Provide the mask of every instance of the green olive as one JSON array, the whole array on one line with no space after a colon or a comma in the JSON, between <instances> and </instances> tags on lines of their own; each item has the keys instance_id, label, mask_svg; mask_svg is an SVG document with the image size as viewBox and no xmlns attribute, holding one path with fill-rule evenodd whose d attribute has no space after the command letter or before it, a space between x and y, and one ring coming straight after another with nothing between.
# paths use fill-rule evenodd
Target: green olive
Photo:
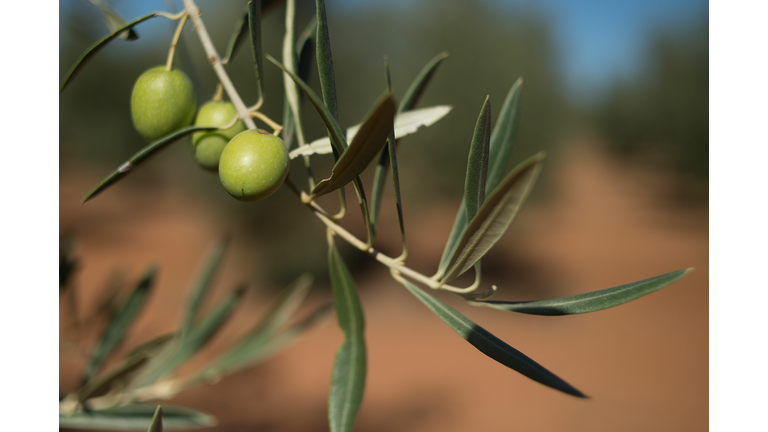
<instances>
[{"instance_id":1,"label":"green olive","mask_svg":"<svg viewBox=\"0 0 768 432\"><path fill-rule=\"evenodd\" d=\"M277 190L283 182L288 172L289 158L283 142L280 138L264 131L256 130L247 130L238 134L227 144L222 153L219 162L219 175L221 183L230 195L241 201L256 201L261 200L269 196Z\"/></svg>"},{"instance_id":2,"label":"green olive","mask_svg":"<svg viewBox=\"0 0 768 432\"><path fill-rule=\"evenodd\" d=\"M134 85L131 98L131 112L135 128L144 139L151 142L191 124L196 110L196 99L190 79L182 72L176 69L167 72L164 66L157 66L145 71L138 79Z\"/></svg>"},{"instance_id":3,"label":"green olive","mask_svg":"<svg viewBox=\"0 0 768 432\"><path fill-rule=\"evenodd\" d=\"M204 132L195 132L192 136L192 145L195 158L200 166L211 171L216 171L218 167L221 154L224 148L231 139L236 135L245 130L245 127L242 121L238 121L230 128L222 131ZM232 103L219 101L209 101L200 108L194 122L195 126L223 126L229 124L237 114L237 110Z\"/></svg>"}]
</instances>

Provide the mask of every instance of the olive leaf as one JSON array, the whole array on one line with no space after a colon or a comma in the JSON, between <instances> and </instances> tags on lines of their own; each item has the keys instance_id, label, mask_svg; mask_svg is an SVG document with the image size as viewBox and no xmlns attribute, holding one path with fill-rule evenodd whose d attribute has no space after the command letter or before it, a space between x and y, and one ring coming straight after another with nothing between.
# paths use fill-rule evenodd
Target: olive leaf
<instances>
[{"instance_id":1,"label":"olive leaf","mask_svg":"<svg viewBox=\"0 0 768 432\"><path fill-rule=\"evenodd\" d=\"M318 72L324 102L334 119L338 122L338 110L335 81L335 76L330 42L330 38L324 0L316 0L316 15L317 19L316 34L316 53ZM340 155L347 143L343 141L340 141L334 145L339 146L338 151ZM329 135L333 138L329 129Z\"/></svg>"},{"instance_id":2,"label":"olive leaf","mask_svg":"<svg viewBox=\"0 0 768 432\"><path fill-rule=\"evenodd\" d=\"M119 345L128 329L145 304L146 299L152 288L157 270L157 266L151 266L120 310L116 312L108 326L88 365L85 370L83 382L87 384L100 368L109 356Z\"/></svg>"},{"instance_id":3,"label":"olive leaf","mask_svg":"<svg viewBox=\"0 0 768 432\"><path fill-rule=\"evenodd\" d=\"M344 432L351 431L363 397L366 377L366 349L364 335L364 321L362 309L355 284L349 271L330 238L329 242L328 263L330 280L333 291L339 325L345 336L343 344L338 348L333 369L328 406L328 414L331 432Z\"/></svg>"},{"instance_id":4,"label":"olive leaf","mask_svg":"<svg viewBox=\"0 0 768 432\"><path fill-rule=\"evenodd\" d=\"M201 305L206 295L210 289L212 280L220 266L221 260L229 244L229 237L224 237L218 242L210 253L205 266L204 266L196 283L190 292L190 297L189 302L181 328L183 333L187 332L191 329L192 325L195 320Z\"/></svg>"},{"instance_id":5,"label":"olive leaf","mask_svg":"<svg viewBox=\"0 0 768 432\"><path fill-rule=\"evenodd\" d=\"M620 305L654 292L680 279L693 269L689 268L672 272L635 282L601 290L576 295L553 299L535 301L515 302L493 301L470 302L474 305L528 314L553 316L579 314L597 311Z\"/></svg>"},{"instance_id":6,"label":"olive leaf","mask_svg":"<svg viewBox=\"0 0 768 432\"><path fill-rule=\"evenodd\" d=\"M63 429L98 429L121 430L144 430L152 421L156 412L157 404L133 404L97 410L81 411L70 414L59 414L59 427ZM163 405L163 426L165 430L206 428L216 425L216 419L209 414L188 408L169 405Z\"/></svg>"},{"instance_id":7,"label":"olive leaf","mask_svg":"<svg viewBox=\"0 0 768 432\"><path fill-rule=\"evenodd\" d=\"M158 405L154 414L151 422L146 432L163 432L163 413L162 406Z\"/></svg>"},{"instance_id":8,"label":"olive leaf","mask_svg":"<svg viewBox=\"0 0 768 432\"><path fill-rule=\"evenodd\" d=\"M93 4L99 8L102 14L105 23L108 29L113 32L122 27L126 24L124 19L106 2L102 0L88 0ZM118 37L123 40L127 40L131 41L139 38L138 34L131 28L120 33Z\"/></svg>"},{"instance_id":9,"label":"olive leaf","mask_svg":"<svg viewBox=\"0 0 768 432\"><path fill-rule=\"evenodd\" d=\"M485 199L485 187L487 176L488 160L490 136L491 114L490 98L486 97L485 101L481 109L474 131L469 153L465 183L464 201L467 220L472 220Z\"/></svg>"},{"instance_id":10,"label":"olive leaf","mask_svg":"<svg viewBox=\"0 0 768 432\"><path fill-rule=\"evenodd\" d=\"M472 267L506 232L517 217L535 182L541 170L544 153L540 152L523 162L506 176L500 185L486 200L463 234L444 274L440 279L441 283L451 281Z\"/></svg>"},{"instance_id":11,"label":"olive leaf","mask_svg":"<svg viewBox=\"0 0 768 432\"><path fill-rule=\"evenodd\" d=\"M314 15L300 35L296 43L295 50L297 60L297 72L299 77L306 82L309 76L311 61L314 56L314 48L313 37L315 33L316 25L316 19ZM284 96L283 111L283 124L284 128L282 134L284 140L287 148L290 148L296 129L296 122L293 117L290 104L287 94ZM303 99L303 93L298 95L298 107L301 107ZM296 86L292 81L291 86Z\"/></svg>"},{"instance_id":12,"label":"olive leaf","mask_svg":"<svg viewBox=\"0 0 768 432\"><path fill-rule=\"evenodd\" d=\"M495 126L491 134L489 149L488 177L486 183L486 196L490 195L496 188L504 176L507 168L513 147L519 115L520 100L522 85L522 78L519 78L512 86L505 99ZM443 275L451 258L455 253L459 241L466 229L467 223L465 204L462 200L453 225L452 230L446 243L439 265L437 275Z\"/></svg>"},{"instance_id":13,"label":"olive leaf","mask_svg":"<svg viewBox=\"0 0 768 432\"><path fill-rule=\"evenodd\" d=\"M397 114L394 119L394 127L395 139L399 139L406 136L414 134L423 128L431 126L444 117L454 108L452 106L444 105L435 106L407 111ZM328 137L324 137L313 141L307 145L294 149L289 153L289 157L293 159L300 156L319 154L319 155L332 153L332 148L331 143ZM362 124L358 124L347 128L346 135L348 140L352 140L356 135Z\"/></svg>"},{"instance_id":14,"label":"olive leaf","mask_svg":"<svg viewBox=\"0 0 768 432\"><path fill-rule=\"evenodd\" d=\"M484 354L496 361L518 372L535 381L570 395L580 397L586 397L584 394L521 352L517 350L473 322L454 309L400 276L393 273L394 277L454 331Z\"/></svg>"},{"instance_id":15,"label":"olive leaf","mask_svg":"<svg viewBox=\"0 0 768 432\"><path fill-rule=\"evenodd\" d=\"M86 195L82 201L83 204L132 172L141 164L145 162L152 156L163 150L169 145L183 137L202 130L206 132L219 130L219 127L213 126L188 126L163 137L143 148L132 156L123 164L104 178L97 186Z\"/></svg>"},{"instance_id":16,"label":"olive leaf","mask_svg":"<svg viewBox=\"0 0 768 432\"><path fill-rule=\"evenodd\" d=\"M63 80L60 86L60 93L68 86L71 81L79 72L86 63L108 43L117 38L125 31L131 29L135 26L149 19L159 16L161 15L157 12L153 12L128 23L118 28L111 33L100 40L86 50L70 69Z\"/></svg>"},{"instance_id":17,"label":"olive leaf","mask_svg":"<svg viewBox=\"0 0 768 432\"><path fill-rule=\"evenodd\" d=\"M359 176L384 146L394 123L395 103L391 93L386 91L378 100L349 145L334 166L330 177L318 183L312 191L312 195L316 197L332 192L344 186Z\"/></svg>"},{"instance_id":18,"label":"olive leaf","mask_svg":"<svg viewBox=\"0 0 768 432\"><path fill-rule=\"evenodd\" d=\"M230 63L242 44L249 32L249 13L250 5L248 5L245 12L241 16L236 23L233 32L230 37L224 56L222 59L222 64L226 66Z\"/></svg>"},{"instance_id":19,"label":"olive leaf","mask_svg":"<svg viewBox=\"0 0 768 432\"><path fill-rule=\"evenodd\" d=\"M103 375L89 382L78 391L78 402L82 403L93 397L103 394L110 390L116 382L127 380L132 375L149 362L149 355L143 351L137 354L129 357L119 365Z\"/></svg>"},{"instance_id":20,"label":"olive leaf","mask_svg":"<svg viewBox=\"0 0 768 432\"><path fill-rule=\"evenodd\" d=\"M263 77L264 79L263 66L262 32L261 13L261 0L252 0L248 2L248 21L251 44L253 56L256 68L257 87L260 95L263 95Z\"/></svg>"}]
</instances>

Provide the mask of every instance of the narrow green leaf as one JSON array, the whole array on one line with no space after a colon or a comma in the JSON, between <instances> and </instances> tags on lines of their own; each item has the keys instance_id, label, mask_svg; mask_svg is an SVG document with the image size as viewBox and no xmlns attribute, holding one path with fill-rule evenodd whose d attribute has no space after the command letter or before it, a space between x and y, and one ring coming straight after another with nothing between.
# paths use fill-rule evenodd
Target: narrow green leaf
<instances>
[{"instance_id":1,"label":"narrow green leaf","mask_svg":"<svg viewBox=\"0 0 768 432\"><path fill-rule=\"evenodd\" d=\"M122 27L126 24L125 21L109 4L102 0L88 0L93 4L99 8L102 14L105 23L110 32L114 32ZM122 32L117 36L123 40L133 41L139 38L138 34L133 29L129 29Z\"/></svg>"},{"instance_id":2,"label":"narrow green leaf","mask_svg":"<svg viewBox=\"0 0 768 432\"><path fill-rule=\"evenodd\" d=\"M153 404L136 404L86 412L82 411L69 415L59 414L59 427L65 429L97 429L120 430L145 430L152 421L157 405ZM188 408L169 405L163 405L163 425L165 430L186 429L195 429L209 427L216 425L216 421L214 417L208 414Z\"/></svg>"},{"instance_id":3,"label":"narrow green leaf","mask_svg":"<svg viewBox=\"0 0 768 432\"><path fill-rule=\"evenodd\" d=\"M212 364L203 375L207 377L218 375L226 371L229 372L241 368L243 364L250 364L259 353L259 349L275 335L294 314L307 295L314 279L308 274L304 274L288 286L268 310L264 316L259 322L244 338Z\"/></svg>"},{"instance_id":4,"label":"narrow green leaf","mask_svg":"<svg viewBox=\"0 0 768 432\"><path fill-rule=\"evenodd\" d=\"M153 12L128 23L112 32L111 34L104 37L86 50L70 69L60 85L60 93L68 86L71 81L85 64L108 43L117 38L126 30L131 29L135 26L149 19L159 16L158 12Z\"/></svg>"},{"instance_id":5,"label":"narrow green leaf","mask_svg":"<svg viewBox=\"0 0 768 432\"><path fill-rule=\"evenodd\" d=\"M503 104L495 126L491 134L489 150L489 160L488 175L486 183L486 196L494 191L505 174L512 150L519 116L519 109L522 79L518 79L511 88ZM444 274L451 258L454 254L460 239L466 230L467 220L464 200L462 201L453 226L441 258L438 270L438 276Z\"/></svg>"},{"instance_id":6,"label":"narrow green leaf","mask_svg":"<svg viewBox=\"0 0 768 432\"><path fill-rule=\"evenodd\" d=\"M177 140L198 131L211 131L218 130L218 127L206 126L190 126L178 130L148 145L135 154L119 167L102 180L82 201L83 204L129 174L135 171L138 166Z\"/></svg>"},{"instance_id":7,"label":"narrow green leaf","mask_svg":"<svg viewBox=\"0 0 768 432\"><path fill-rule=\"evenodd\" d=\"M345 335L345 341L337 350L329 396L328 412L331 432L342 432L351 431L363 397L366 374L366 350L364 336L364 321L362 309L355 285L351 275L331 239L329 239L329 253L328 258L329 274L334 296L339 326Z\"/></svg>"},{"instance_id":8,"label":"narrow green leaf","mask_svg":"<svg viewBox=\"0 0 768 432\"><path fill-rule=\"evenodd\" d=\"M120 381L126 381L132 375L145 365L146 365L149 359L149 355L145 353L141 353L132 356L116 367L101 376L89 382L78 392L78 402L82 403L93 397L105 394L112 388L114 384Z\"/></svg>"},{"instance_id":9,"label":"narrow green leaf","mask_svg":"<svg viewBox=\"0 0 768 432\"><path fill-rule=\"evenodd\" d=\"M224 237L218 242L210 253L196 283L190 292L190 296L188 305L181 328L183 333L188 332L192 327L192 325L195 320L201 305L211 286L211 283L220 265L221 260L229 244L229 237Z\"/></svg>"},{"instance_id":10,"label":"narrow green leaf","mask_svg":"<svg viewBox=\"0 0 768 432\"><path fill-rule=\"evenodd\" d=\"M470 222L462 237L450 261L447 269L440 281L444 283L454 279L469 269L503 236L517 217L535 182L541 170L544 153L540 152L523 162L506 176L498 188L489 196L476 215Z\"/></svg>"},{"instance_id":11,"label":"narrow green leaf","mask_svg":"<svg viewBox=\"0 0 768 432\"><path fill-rule=\"evenodd\" d=\"M508 93L500 111L499 116L490 138L489 165L488 178L486 185L486 195L494 191L505 175L512 151L518 123L521 94L523 80L520 77L513 85Z\"/></svg>"},{"instance_id":12,"label":"narrow green leaf","mask_svg":"<svg viewBox=\"0 0 768 432\"><path fill-rule=\"evenodd\" d=\"M249 12L248 14L249 5L246 10L237 21L222 60L222 64L226 66L230 63L249 33Z\"/></svg>"},{"instance_id":13,"label":"narrow green leaf","mask_svg":"<svg viewBox=\"0 0 768 432\"><path fill-rule=\"evenodd\" d=\"M394 125L395 103L391 93L385 92L379 99L365 120L349 146L340 157L334 166L330 177L318 183L312 192L313 196L320 196L334 191L344 186L359 176L383 147L386 143L387 138Z\"/></svg>"},{"instance_id":14,"label":"narrow green leaf","mask_svg":"<svg viewBox=\"0 0 768 432\"><path fill-rule=\"evenodd\" d=\"M314 107L327 127L332 138L332 143L337 142L344 143L344 148L336 148L340 155L346 146L346 142L341 129L333 116L311 88L302 80L283 65L268 54L266 54L266 58L286 73L297 85L307 97Z\"/></svg>"},{"instance_id":15,"label":"narrow green leaf","mask_svg":"<svg viewBox=\"0 0 768 432\"><path fill-rule=\"evenodd\" d=\"M261 16L261 0L252 0L248 2L248 18L252 51L256 69L257 86L260 95L263 95L263 80L264 76L263 69L262 29Z\"/></svg>"},{"instance_id":16,"label":"narrow green leaf","mask_svg":"<svg viewBox=\"0 0 768 432\"><path fill-rule=\"evenodd\" d=\"M518 302L491 301L471 302L473 305L490 307L496 309L536 315L558 316L563 315L582 314L606 309L626 303L656 291L680 279L693 269L689 268L668 273L643 280L614 287L577 295L547 300Z\"/></svg>"},{"instance_id":17,"label":"narrow green leaf","mask_svg":"<svg viewBox=\"0 0 768 432\"><path fill-rule=\"evenodd\" d=\"M488 159L491 125L491 110L490 99L488 95L485 100L478 118L473 135L468 160L467 170L465 178L465 186L464 201L467 220L472 220L485 199L485 185L487 177Z\"/></svg>"},{"instance_id":18,"label":"narrow green leaf","mask_svg":"<svg viewBox=\"0 0 768 432\"><path fill-rule=\"evenodd\" d=\"M404 112L408 110L412 110L417 104L426 88L440 65L448 56L448 52L442 52L433 58L425 65L417 76L408 87L404 96L398 109L398 113Z\"/></svg>"},{"instance_id":19,"label":"narrow green leaf","mask_svg":"<svg viewBox=\"0 0 768 432\"><path fill-rule=\"evenodd\" d=\"M298 76L304 81L308 81L310 70L311 72L311 62L314 55L314 46L313 39L316 27L316 18L313 16L298 38L295 49L296 56L298 60L297 65ZM283 105L283 124L284 128L282 134L284 142L285 141L287 148L291 148L295 132L295 121L291 112L290 102L286 93ZM303 93L298 95L298 105L300 109L303 99ZM291 81L291 87L296 85Z\"/></svg>"},{"instance_id":20,"label":"narrow green leaf","mask_svg":"<svg viewBox=\"0 0 768 432\"><path fill-rule=\"evenodd\" d=\"M496 361L514 370L535 381L570 395L581 397L586 397L584 394L521 352L512 347L449 306L410 282L400 277L396 277L405 287L453 330L481 352Z\"/></svg>"},{"instance_id":21,"label":"narrow green leaf","mask_svg":"<svg viewBox=\"0 0 768 432\"><path fill-rule=\"evenodd\" d=\"M429 127L447 115L453 108L447 105L438 105L430 107L403 112L396 115L394 120L395 136L397 140L406 136L416 133L424 127ZM294 149L289 153L289 157L293 159L299 156L318 154L328 154L332 153L332 148L331 143L328 137L324 137L313 141L308 145ZM363 124L357 124L348 128L346 132L346 136L348 140L352 140L362 125Z\"/></svg>"},{"instance_id":22,"label":"narrow green leaf","mask_svg":"<svg viewBox=\"0 0 768 432\"><path fill-rule=\"evenodd\" d=\"M146 273L131 295L123 306L114 316L108 326L85 371L83 383L87 383L93 377L109 356L119 345L128 329L142 308L153 285L155 276L158 268L153 265Z\"/></svg>"},{"instance_id":23,"label":"narrow green leaf","mask_svg":"<svg viewBox=\"0 0 768 432\"><path fill-rule=\"evenodd\" d=\"M172 332L160 336L150 340L134 348L127 356L129 358L144 353L151 357L159 351L180 334L176 332Z\"/></svg>"},{"instance_id":24,"label":"narrow green leaf","mask_svg":"<svg viewBox=\"0 0 768 432\"><path fill-rule=\"evenodd\" d=\"M324 0L316 0L316 39L317 47L316 52L318 71L324 103L336 121L338 121L338 111L335 81L335 76L331 48L329 30L328 26Z\"/></svg>"},{"instance_id":25,"label":"narrow green leaf","mask_svg":"<svg viewBox=\"0 0 768 432\"><path fill-rule=\"evenodd\" d=\"M146 432L163 432L163 413L162 406L158 405L154 414L151 422Z\"/></svg>"}]
</instances>

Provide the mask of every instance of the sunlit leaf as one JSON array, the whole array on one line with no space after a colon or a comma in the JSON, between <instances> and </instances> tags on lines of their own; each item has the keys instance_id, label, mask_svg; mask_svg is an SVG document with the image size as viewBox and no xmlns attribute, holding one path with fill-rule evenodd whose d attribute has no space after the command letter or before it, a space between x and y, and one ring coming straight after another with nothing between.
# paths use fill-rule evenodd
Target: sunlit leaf
<instances>
[{"instance_id":1,"label":"sunlit leaf","mask_svg":"<svg viewBox=\"0 0 768 432\"><path fill-rule=\"evenodd\" d=\"M318 183L312 192L313 196L320 196L334 191L342 187L358 177L365 169L384 146L394 123L395 103L391 93L386 93L381 96L347 148L336 163L329 178Z\"/></svg>"},{"instance_id":2,"label":"sunlit leaf","mask_svg":"<svg viewBox=\"0 0 768 432\"><path fill-rule=\"evenodd\" d=\"M88 365L85 370L83 383L87 383L94 376L109 356L119 345L128 329L144 305L147 297L153 286L155 276L158 268L153 265L146 273L131 295L123 306L114 316L108 326Z\"/></svg>"},{"instance_id":3,"label":"sunlit leaf","mask_svg":"<svg viewBox=\"0 0 768 432\"><path fill-rule=\"evenodd\" d=\"M99 429L144 431L152 421L157 405L153 404L136 404L98 410L82 411L69 415L59 414L59 427L63 429ZM168 405L163 405L163 426L165 430L184 429L195 429L209 427L216 425L216 421L213 416L193 409Z\"/></svg>"},{"instance_id":4,"label":"sunlit leaf","mask_svg":"<svg viewBox=\"0 0 768 432\"><path fill-rule=\"evenodd\" d=\"M60 85L60 93L66 88L74 77L87 62L107 44L116 38L117 38L126 30L132 29L135 26L149 19L160 16L156 11L128 23L112 32L111 34L104 37L86 50L70 69Z\"/></svg>"},{"instance_id":5,"label":"sunlit leaf","mask_svg":"<svg viewBox=\"0 0 768 432\"><path fill-rule=\"evenodd\" d=\"M364 337L364 321L362 309L355 284L349 271L331 240L328 255L329 274L334 296L339 326L344 333L346 339L337 351L332 376L331 388L329 394L328 413L331 432L342 432L351 431L363 397L366 375L366 349Z\"/></svg>"},{"instance_id":6,"label":"sunlit leaf","mask_svg":"<svg viewBox=\"0 0 768 432\"><path fill-rule=\"evenodd\" d=\"M541 152L523 162L506 176L500 185L486 200L463 234L440 282L447 282L454 279L472 267L506 232L517 217L535 182L541 170L545 153Z\"/></svg>"},{"instance_id":7,"label":"sunlit leaf","mask_svg":"<svg viewBox=\"0 0 768 432\"><path fill-rule=\"evenodd\" d=\"M178 130L166 136L161 138L145 147L135 154L119 167L102 180L82 201L83 204L115 183L136 170L140 164L144 163L152 156L156 154L177 140L198 131L211 131L218 130L218 127L208 126L190 126Z\"/></svg>"},{"instance_id":8,"label":"sunlit leaf","mask_svg":"<svg viewBox=\"0 0 768 432\"><path fill-rule=\"evenodd\" d=\"M489 160L488 175L486 183L486 197L494 191L505 174L513 147L519 114L520 97L522 85L522 79L518 79L507 94L496 123L491 134L489 150ZM462 235L466 229L467 223L465 204L462 200L450 234L441 258L438 270L438 276L444 274L451 258L454 254Z\"/></svg>"},{"instance_id":9,"label":"sunlit leaf","mask_svg":"<svg viewBox=\"0 0 768 432\"><path fill-rule=\"evenodd\" d=\"M163 413L162 406L158 405L154 414L151 422L146 432L163 432Z\"/></svg>"},{"instance_id":10,"label":"sunlit leaf","mask_svg":"<svg viewBox=\"0 0 768 432\"><path fill-rule=\"evenodd\" d=\"M452 106L442 105L408 111L396 115L394 120L395 134L395 138L398 139L418 132L421 128L430 126L443 118L452 110ZM332 153L332 149L330 141L327 136L314 141L306 146L297 148L291 151L289 155L291 159L304 155L323 154L328 154ZM362 124L357 124L347 129L347 140L353 140Z\"/></svg>"},{"instance_id":11,"label":"sunlit leaf","mask_svg":"<svg viewBox=\"0 0 768 432\"><path fill-rule=\"evenodd\" d=\"M125 20L106 2L102 0L88 0L93 4L99 8L102 14L105 23L110 32L114 32L122 27L126 24ZM127 40L131 41L139 38L138 34L131 28L120 33L118 37L123 40Z\"/></svg>"},{"instance_id":12,"label":"sunlit leaf","mask_svg":"<svg viewBox=\"0 0 768 432\"><path fill-rule=\"evenodd\" d=\"M510 311L536 315L546 315L550 316L579 314L597 311L620 305L654 292L678 280L693 269L684 269L635 282L597 291L571 296L546 300L518 302L492 301L471 302L475 305Z\"/></svg>"},{"instance_id":13,"label":"sunlit leaf","mask_svg":"<svg viewBox=\"0 0 768 432\"><path fill-rule=\"evenodd\" d=\"M484 354L496 361L524 375L529 378L552 388L577 397L585 397L584 394L521 352L512 347L449 306L405 279L399 277L395 278L400 282L414 295L453 330Z\"/></svg>"},{"instance_id":14,"label":"sunlit leaf","mask_svg":"<svg viewBox=\"0 0 768 432\"><path fill-rule=\"evenodd\" d=\"M490 99L487 97L482 107L476 124L471 143L465 179L465 184L464 201L467 220L472 220L485 199L485 185L487 177L489 144L490 140L491 110Z\"/></svg>"}]
</instances>

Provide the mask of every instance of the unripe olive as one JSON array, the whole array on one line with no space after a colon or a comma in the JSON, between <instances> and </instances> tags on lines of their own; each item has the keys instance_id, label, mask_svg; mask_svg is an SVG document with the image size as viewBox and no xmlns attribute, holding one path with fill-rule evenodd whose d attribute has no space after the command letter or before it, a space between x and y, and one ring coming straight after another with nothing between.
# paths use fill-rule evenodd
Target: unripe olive
<instances>
[{"instance_id":1,"label":"unripe olive","mask_svg":"<svg viewBox=\"0 0 768 432\"><path fill-rule=\"evenodd\" d=\"M191 124L196 110L196 99L190 79L182 72L176 69L167 72L164 66L156 66L144 72L138 79L134 85L131 98L131 112L135 128L144 139L151 142Z\"/></svg>"},{"instance_id":2,"label":"unripe olive","mask_svg":"<svg viewBox=\"0 0 768 432\"><path fill-rule=\"evenodd\" d=\"M221 154L224 148L231 139L239 133L246 129L242 121L238 121L230 128L222 131L204 132L195 132L192 136L192 147L194 152L195 158L200 166L209 170L216 171L218 167ZM232 103L220 101L209 101L200 108L194 122L195 126L223 126L229 124L237 114L237 110Z\"/></svg>"},{"instance_id":3,"label":"unripe olive","mask_svg":"<svg viewBox=\"0 0 768 432\"><path fill-rule=\"evenodd\" d=\"M283 182L288 172L289 158L283 142L280 138L264 131L247 130L238 134L227 144L222 153L219 162L219 175L221 183L230 195L239 200L246 201L256 201L266 198L277 190Z\"/></svg>"}]
</instances>

